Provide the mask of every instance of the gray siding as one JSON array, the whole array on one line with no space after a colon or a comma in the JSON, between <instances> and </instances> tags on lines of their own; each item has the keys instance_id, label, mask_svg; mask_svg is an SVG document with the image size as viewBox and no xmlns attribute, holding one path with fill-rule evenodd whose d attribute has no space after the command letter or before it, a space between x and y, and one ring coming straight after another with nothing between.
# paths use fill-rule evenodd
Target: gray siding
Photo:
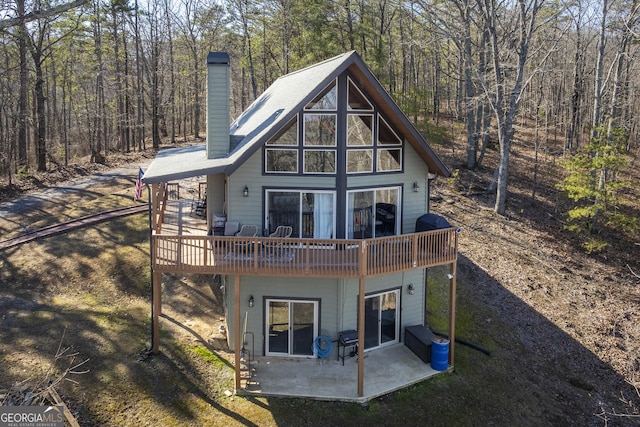
<instances>
[{"instance_id":1,"label":"gray siding","mask_svg":"<svg viewBox=\"0 0 640 427\"><path fill-rule=\"evenodd\" d=\"M210 227L214 213L225 213L225 179L224 174L207 175L207 223Z\"/></svg>"},{"instance_id":2,"label":"gray siding","mask_svg":"<svg viewBox=\"0 0 640 427\"><path fill-rule=\"evenodd\" d=\"M263 201L264 189L269 188L298 188L335 189L335 176L328 177L316 176L311 177L272 175L262 175L262 150L259 150L228 178L228 201L227 205L228 221L238 221L242 224L257 224L260 228L264 226L264 205ZM243 189L246 184L249 189L249 197L243 197Z\"/></svg>"},{"instance_id":3,"label":"gray siding","mask_svg":"<svg viewBox=\"0 0 640 427\"><path fill-rule=\"evenodd\" d=\"M404 179L405 185L404 189L403 210L402 215L403 219L402 230L403 234L415 232L415 224L418 217L428 212L428 175L429 171L427 166L409 144L405 144L405 168ZM417 182L420 188L419 192L414 192L413 186L413 182Z\"/></svg>"},{"instance_id":4,"label":"gray siding","mask_svg":"<svg viewBox=\"0 0 640 427\"><path fill-rule=\"evenodd\" d=\"M407 272L371 278L367 279L366 284L366 295L400 287L400 299L401 315L400 319L401 325L401 340L404 340L404 327L419 324L423 324L425 301L425 291L424 286L425 280L425 270L417 270ZM342 316L343 322L341 330L352 329L357 329L358 297L359 285L357 280L346 280L347 284L345 290L344 303L342 309ZM415 291L414 295L408 295L407 290L409 283L413 284Z\"/></svg>"},{"instance_id":5,"label":"gray siding","mask_svg":"<svg viewBox=\"0 0 640 427\"><path fill-rule=\"evenodd\" d=\"M349 175L347 181L348 189L354 189L362 187L403 185L402 204L402 222L401 231L403 234L415 232L415 224L418 217L426 213L428 208L427 178L428 176L428 167L409 144L405 143L404 173L400 174L395 173L360 176ZM413 187L413 182L417 182L420 187L420 192L414 192Z\"/></svg>"},{"instance_id":6,"label":"gray siding","mask_svg":"<svg viewBox=\"0 0 640 427\"><path fill-rule=\"evenodd\" d=\"M339 308L338 297L338 279L286 278L241 276L241 286L240 307L242 323L247 313L247 331L253 333L255 338L255 355L264 355L265 326L266 322L264 302L265 298L302 299L320 300L319 327L319 334L335 338L338 325ZM233 277L229 277L226 282L227 322L229 328L228 335L230 348L233 349L233 323L234 309L233 305L234 297ZM256 302L252 308L247 307L251 294Z\"/></svg>"},{"instance_id":7,"label":"gray siding","mask_svg":"<svg viewBox=\"0 0 640 427\"><path fill-rule=\"evenodd\" d=\"M229 131L230 119L229 106L230 102L229 85L229 77L230 69L229 65L209 65L207 76L207 157L208 159L225 157L229 150Z\"/></svg>"}]
</instances>

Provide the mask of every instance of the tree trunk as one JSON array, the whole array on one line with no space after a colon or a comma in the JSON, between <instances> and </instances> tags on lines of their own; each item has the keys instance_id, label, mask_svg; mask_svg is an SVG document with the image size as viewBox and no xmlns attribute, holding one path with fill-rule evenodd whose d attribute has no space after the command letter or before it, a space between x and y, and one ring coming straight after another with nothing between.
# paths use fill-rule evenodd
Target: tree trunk
<instances>
[{"instance_id":1,"label":"tree trunk","mask_svg":"<svg viewBox=\"0 0 640 427\"><path fill-rule=\"evenodd\" d=\"M609 4L609 0L602 0L601 18L600 37L598 45L598 50L595 73L594 92L594 102L592 124L594 137L601 120L601 110L603 91L603 69L606 41L607 19Z\"/></svg>"},{"instance_id":2,"label":"tree trunk","mask_svg":"<svg viewBox=\"0 0 640 427\"><path fill-rule=\"evenodd\" d=\"M18 27L18 40L20 76L19 87L18 116L18 133L17 131L18 160L17 164L19 168L28 167L27 148L27 111L28 83L27 44L27 39L28 35L24 21L21 21ZM18 17L23 17L25 13L25 0L17 0L16 3Z\"/></svg>"},{"instance_id":3,"label":"tree trunk","mask_svg":"<svg viewBox=\"0 0 640 427\"><path fill-rule=\"evenodd\" d=\"M175 119L176 114L175 97L175 83L174 58L173 35L173 28L170 13L170 5L168 1L165 1L165 9L169 51L169 68L170 78L169 101L169 108L171 117L170 120L170 129L169 133L170 137L170 143L174 145L176 141L175 136L176 132L175 127L176 120Z\"/></svg>"},{"instance_id":4,"label":"tree trunk","mask_svg":"<svg viewBox=\"0 0 640 427\"><path fill-rule=\"evenodd\" d=\"M95 96L96 98L95 125L94 127L96 131L95 144L91 154L91 160L96 163L104 163L104 158L102 155L103 142L105 135L106 122L105 113L104 80L104 65L102 57L101 21L100 12L100 4L96 2L94 10L96 17L93 28L94 40L94 46L97 64Z\"/></svg>"},{"instance_id":5,"label":"tree trunk","mask_svg":"<svg viewBox=\"0 0 640 427\"><path fill-rule=\"evenodd\" d=\"M464 96L466 108L467 146L467 157L466 161L468 169L473 169L477 166L478 136L475 125L475 111L474 104L477 104L474 87L472 79L472 54L471 35L470 6L468 0L464 0L461 2L457 3L462 20L463 30L463 54L464 82L465 92Z\"/></svg>"},{"instance_id":6,"label":"tree trunk","mask_svg":"<svg viewBox=\"0 0 640 427\"><path fill-rule=\"evenodd\" d=\"M139 9L138 0L135 0L135 20L134 24L135 28L135 40L136 62L136 116L135 139L134 143L137 145L138 152L146 148L144 141L145 137L144 114L144 103L143 99L144 93L144 81L142 77L142 58L140 42L141 42L139 24Z\"/></svg>"}]
</instances>

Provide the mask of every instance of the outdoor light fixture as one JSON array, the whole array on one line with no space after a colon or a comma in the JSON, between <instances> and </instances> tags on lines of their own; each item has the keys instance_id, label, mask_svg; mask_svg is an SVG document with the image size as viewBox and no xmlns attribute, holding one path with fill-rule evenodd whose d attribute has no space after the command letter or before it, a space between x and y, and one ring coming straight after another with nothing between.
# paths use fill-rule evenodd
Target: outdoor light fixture
<instances>
[{"instance_id":1,"label":"outdoor light fixture","mask_svg":"<svg viewBox=\"0 0 640 427\"><path fill-rule=\"evenodd\" d=\"M254 307L254 299L253 295L250 295L248 302L248 306L250 307Z\"/></svg>"},{"instance_id":2,"label":"outdoor light fixture","mask_svg":"<svg viewBox=\"0 0 640 427\"><path fill-rule=\"evenodd\" d=\"M453 279L454 276L450 273L449 274L448 272L447 277L449 280Z\"/></svg>"},{"instance_id":3,"label":"outdoor light fixture","mask_svg":"<svg viewBox=\"0 0 640 427\"><path fill-rule=\"evenodd\" d=\"M410 283L408 286L407 291L409 295L413 295L415 294L415 290L413 284Z\"/></svg>"},{"instance_id":4,"label":"outdoor light fixture","mask_svg":"<svg viewBox=\"0 0 640 427\"><path fill-rule=\"evenodd\" d=\"M245 185L243 191L243 195L244 197L248 197L249 195L249 190L247 185Z\"/></svg>"},{"instance_id":5,"label":"outdoor light fixture","mask_svg":"<svg viewBox=\"0 0 640 427\"><path fill-rule=\"evenodd\" d=\"M416 182L414 182L413 185L413 191L415 192L419 192L420 188L418 183Z\"/></svg>"}]
</instances>

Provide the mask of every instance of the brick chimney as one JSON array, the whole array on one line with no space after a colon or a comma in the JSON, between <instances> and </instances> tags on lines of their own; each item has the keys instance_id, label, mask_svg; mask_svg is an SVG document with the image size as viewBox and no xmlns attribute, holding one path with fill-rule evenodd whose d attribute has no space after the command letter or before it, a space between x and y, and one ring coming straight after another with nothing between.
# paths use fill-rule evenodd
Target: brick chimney
<instances>
[{"instance_id":1,"label":"brick chimney","mask_svg":"<svg viewBox=\"0 0 640 427\"><path fill-rule=\"evenodd\" d=\"M230 118L230 93L229 84L230 62L228 53L224 52L209 52L207 59L207 141L206 150L208 159L225 157L229 151L229 144L230 138L229 134Z\"/></svg>"}]
</instances>

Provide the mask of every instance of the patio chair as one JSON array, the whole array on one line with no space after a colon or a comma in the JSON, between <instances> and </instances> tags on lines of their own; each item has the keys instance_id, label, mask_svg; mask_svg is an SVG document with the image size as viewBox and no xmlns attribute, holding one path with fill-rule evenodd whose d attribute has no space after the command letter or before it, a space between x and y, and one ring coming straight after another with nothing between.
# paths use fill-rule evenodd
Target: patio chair
<instances>
[{"instance_id":1,"label":"patio chair","mask_svg":"<svg viewBox=\"0 0 640 427\"><path fill-rule=\"evenodd\" d=\"M263 243L265 248L282 248L282 242L280 239L289 238L292 233L292 226L284 226L280 225L282 226L277 226L275 231L269 235L269 238L279 239L276 241L271 241L271 239L266 239Z\"/></svg>"},{"instance_id":2,"label":"patio chair","mask_svg":"<svg viewBox=\"0 0 640 427\"><path fill-rule=\"evenodd\" d=\"M262 244L268 253L275 255L281 255L283 247L282 239L287 239L285 238L291 237L291 233L293 233L293 228L286 225L279 225L273 233L269 234L269 239L265 239ZM275 242L270 238L278 239Z\"/></svg>"},{"instance_id":3,"label":"patio chair","mask_svg":"<svg viewBox=\"0 0 640 427\"><path fill-rule=\"evenodd\" d=\"M258 227L259 226L251 224L246 224L241 226L240 231L234 236L239 237L257 237ZM247 242L244 241L240 242L235 242L235 247L239 250L246 251L250 247L252 242Z\"/></svg>"},{"instance_id":4,"label":"patio chair","mask_svg":"<svg viewBox=\"0 0 640 427\"><path fill-rule=\"evenodd\" d=\"M271 238L287 238L291 236L292 232L292 227L290 226L282 226L282 225L277 227L275 231L268 236Z\"/></svg>"}]
</instances>

